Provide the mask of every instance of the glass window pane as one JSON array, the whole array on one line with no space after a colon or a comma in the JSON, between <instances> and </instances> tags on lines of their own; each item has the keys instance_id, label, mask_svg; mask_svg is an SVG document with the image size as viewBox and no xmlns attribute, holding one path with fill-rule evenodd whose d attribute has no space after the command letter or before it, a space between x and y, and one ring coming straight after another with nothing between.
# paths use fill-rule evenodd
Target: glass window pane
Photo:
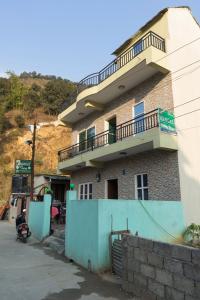
<instances>
[{"instance_id":1,"label":"glass window pane","mask_svg":"<svg viewBox=\"0 0 200 300\"><path fill-rule=\"evenodd\" d=\"M89 199L92 199L92 194L89 194Z\"/></svg>"},{"instance_id":2,"label":"glass window pane","mask_svg":"<svg viewBox=\"0 0 200 300\"><path fill-rule=\"evenodd\" d=\"M85 199L87 199L88 191L88 186L89 185L85 184Z\"/></svg>"},{"instance_id":3,"label":"glass window pane","mask_svg":"<svg viewBox=\"0 0 200 300\"><path fill-rule=\"evenodd\" d=\"M144 200L148 200L148 189L146 189L148 188L144 189Z\"/></svg>"},{"instance_id":4,"label":"glass window pane","mask_svg":"<svg viewBox=\"0 0 200 300\"><path fill-rule=\"evenodd\" d=\"M141 181L141 175L137 175L137 187L141 187L142 186Z\"/></svg>"},{"instance_id":5,"label":"glass window pane","mask_svg":"<svg viewBox=\"0 0 200 300\"><path fill-rule=\"evenodd\" d=\"M80 188L80 193L83 194L83 185L81 185Z\"/></svg>"},{"instance_id":6,"label":"glass window pane","mask_svg":"<svg viewBox=\"0 0 200 300\"><path fill-rule=\"evenodd\" d=\"M93 128L89 128L87 131L87 148L89 148L93 146L95 145L93 145L94 141L93 137L95 136L95 127L91 127Z\"/></svg>"},{"instance_id":7,"label":"glass window pane","mask_svg":"<svg viewBox=\"0 0 200 300\"><path fill-rule=\"evenodd\" d=\"M89 128L87 131L87 139L88 139L95 136L95 127L91 127L93 128Z\"/></svg>"},{"instance_id":8,"label":"glass window pane","mask_svg":"<svg viewBox=\"0 0 200 300\"><path fill-rule=\"evenodd\" d=\"M138 200L142 200L142 189L138 189L137 192L137 198Z\"/></svg>"},{"instance_id":9,"label":"glass window pane","mask_svg":"<svg viewBox=\"0 0 200 300\"><path fill-rule=\"evenodd\" d=\"M141 51L142 53L143 47L143 43L144 42L140 41L134 46L133 50L134 56L138 55Z\"/></svg>"},{"instance_id":10,"label":"glass window pane","mask_svg":"<svg viewBox=\"0 0 200 300\"><path fill-rule=\"evenodd\" d=\"M148 186L148 178L147 174L144 174L143 177L143 186L146 187Z\"/></svg>"},{"instance_id":11,"label":"glass window pane","mask_svg":"<svg viewBox=\"0 0 200 300\"><path fill-rule=\"evenodd\" d=\"M86 147L85 143L86 137L86 131L82 131L84 132L79 133L79 151L81 151L85 150L85 145Z\"/></svg>"},{"instance_id":12,"label":"glass window pane","mask_svg":"<svg viewBox=\"0 0 200 300\"><path fill-rule=\"evenodd\" d=\"M134 113L135 117L140 116L138 115L143 115L144 113L144 102L142 102L134 106Z\"/></svg>"},{"instance_id":13,"label":"glass window pane","mask_svg":"<svg viewBox=\"0 0 200 300\"><path fill-rule=\"evenodd\" d=\"M92 184L89 184L89 193L93 194L92 193Z\"/></svg>"},{"instance_id":14,"label":"glass window pane","mask_svg":"<svg viewBox=\"0 0 200 300\"><path fill-rule=\"evenodd\" d=\"M82 201L83 199L83 195L81 193L80 198Z\"/></svg>"}]
</instances>

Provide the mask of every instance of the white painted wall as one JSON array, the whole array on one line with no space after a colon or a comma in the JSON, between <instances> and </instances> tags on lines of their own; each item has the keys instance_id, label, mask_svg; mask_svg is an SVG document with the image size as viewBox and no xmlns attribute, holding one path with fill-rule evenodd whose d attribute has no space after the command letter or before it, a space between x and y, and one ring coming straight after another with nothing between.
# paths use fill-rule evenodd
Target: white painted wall
<instances>
[{"instance_id":1,"label":"white painted wall","mask_svg":"<svg viewBox=\"0 0 200 300\"><path fill-rule=\"evenodd\" d=\"M176 126L178 133L179 157L179 163L181 190L181 196L184 206L186 221L188 225L193 222L200 224L200 28L192 16L189 10L185 8L171 8L168 12L168 21L169 39L167 42L168 64L169 62L172 73L172 79L173 97L175 109ZM199 96L199 98L196 100L184 105L183 104ZM183 47L181 49L176 51L179 47ZM198 110L195 112L191 112L194 110ZM188 44L187 47L183 45ZM174 53L168 54L174 51ZM195 62L199 60L196 64Z\"/></svg>"}]
</instances>

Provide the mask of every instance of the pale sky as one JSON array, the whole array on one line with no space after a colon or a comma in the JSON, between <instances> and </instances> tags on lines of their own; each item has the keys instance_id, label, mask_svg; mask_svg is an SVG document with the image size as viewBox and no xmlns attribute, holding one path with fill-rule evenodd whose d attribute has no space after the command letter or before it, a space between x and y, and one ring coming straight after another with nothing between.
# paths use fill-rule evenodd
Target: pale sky
<instances>
[{"instance_id":1,"label":"pale sky","mask_svg":"<svg viewBox=\"0 0 200 300\"><path fill-rule=\"evenodd\" d=\"M48 74L60 76L76 81L80 80L84 77L101 69L113 59L111 53L121 44L164 7L187 5L191 7L194 15L199 22L200 20L200 0L175 0L125 0L121 1L117 0L29 0L0 0L0 34L1 38L0 55L0 75L8 70L12 70L18 74L24 71L36 71L44 74Z\"/></svg>"}]
</instances>

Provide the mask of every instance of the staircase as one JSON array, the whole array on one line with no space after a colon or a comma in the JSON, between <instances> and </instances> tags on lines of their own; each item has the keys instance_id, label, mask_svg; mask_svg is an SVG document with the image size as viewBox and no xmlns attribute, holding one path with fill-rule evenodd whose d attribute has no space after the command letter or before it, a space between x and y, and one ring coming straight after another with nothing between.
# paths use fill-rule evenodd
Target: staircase
<instances>
[{"instance_id":1,"label":"staircase","mask_svg":"<svg viewBox=\"0 0 200 300\"><path fill-rule=\"evenodd\" d=\"M50 248L56 252L60 255L64 255L65 249L65 230L63 229L58 229L60 228L56 229L55 228L53 235L52 235L48 237L43 241L43 245Z\"/></svg>"}]
</instances>

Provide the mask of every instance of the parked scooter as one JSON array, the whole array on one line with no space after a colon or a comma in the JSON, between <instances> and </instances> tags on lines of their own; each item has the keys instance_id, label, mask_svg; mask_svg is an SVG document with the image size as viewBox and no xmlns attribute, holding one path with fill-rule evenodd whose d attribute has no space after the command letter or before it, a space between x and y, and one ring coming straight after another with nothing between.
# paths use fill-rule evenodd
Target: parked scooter
<instances>
[{"instance_id":1,"label":"parked scooter","mask_svg":"<svg viewBox=\"0 0 200 300\"><path fill-rule=\"evenodd\" d=\"M27 224L25 223L20 224L17 228L17 239L15 240L19 240L18 239L22 241L24 243L26 243L28 238L31 236L31 231L30 233L29 228Z\"/></svg>"},{"instance_id":2,"label":"parked scooter","mask_svg":"<svg viewBox=\"0 0 200 300\"><path fill-rule=\"evenodd\" d=\"M29 230L28 224L26 222L26 209L23 209L22 214L18 215L16 219L16 225L17 235L17 239L15 240L19 240L18 239L25 243L27 242L28 237L30 237L31 233Z\"/></svg>"}]
</instances>

